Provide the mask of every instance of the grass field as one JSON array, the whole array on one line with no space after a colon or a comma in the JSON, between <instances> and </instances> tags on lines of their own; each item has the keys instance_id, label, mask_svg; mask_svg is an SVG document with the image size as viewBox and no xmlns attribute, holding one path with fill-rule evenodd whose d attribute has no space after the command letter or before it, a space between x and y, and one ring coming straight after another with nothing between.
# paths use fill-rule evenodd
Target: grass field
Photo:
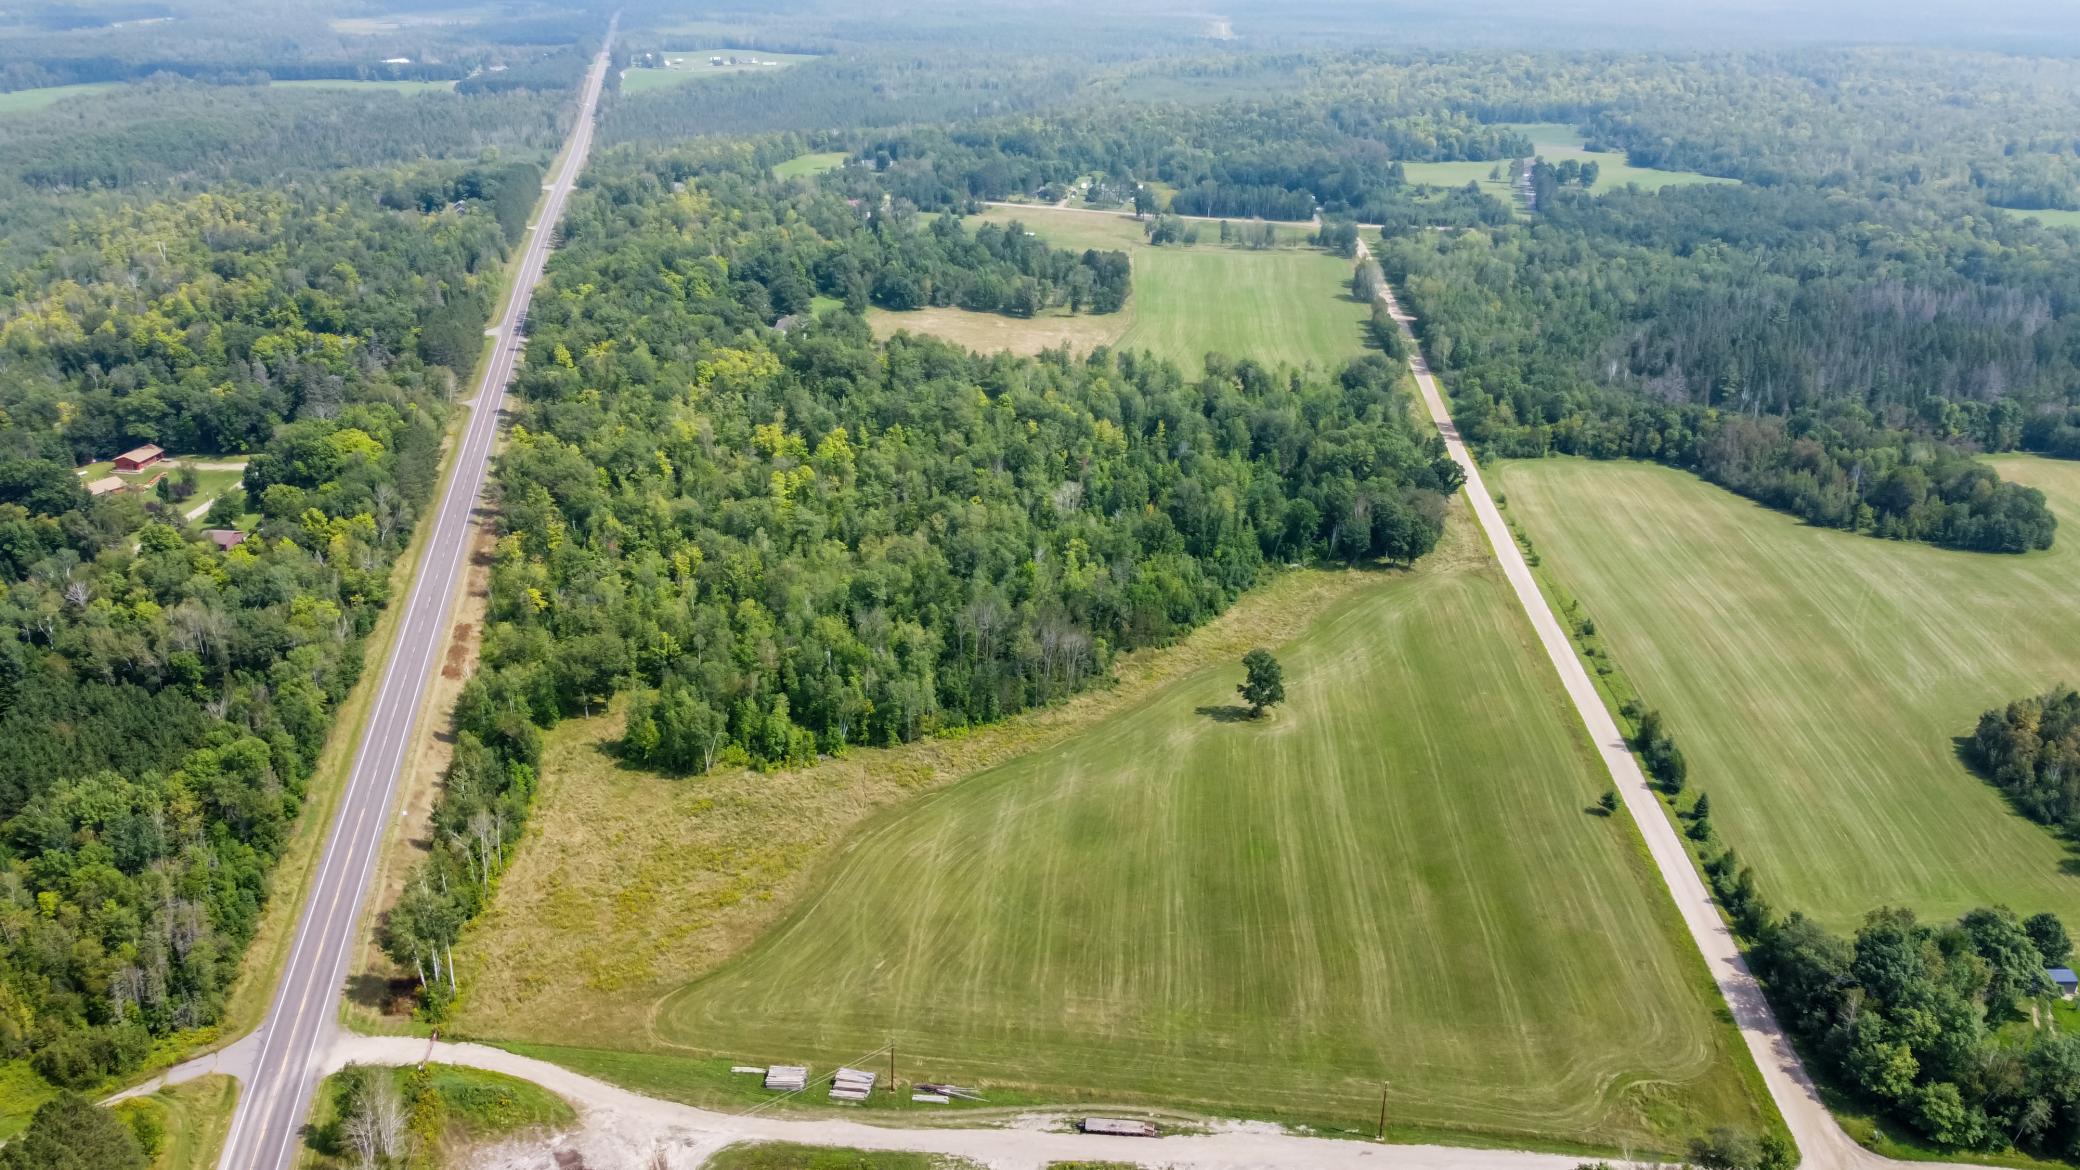
<instances>
[{"instance_id":1,"label":"grass field","mask_svg":"<svg viewBox=\"0 0 2080 1170\"><path fill-rule=\"evenodd\" d=\"M2019 218L2035 218L2048 227L2063 228L2080 228L2080 210L2034 210L2022 211L2010 210L2008 213Z\"/></svg>"},{"instance_id":2,"label":"grass field","mask_svg":"<svg viewBox=\"0 0 2080 1170\"><path fill-rule=\"evenodd\" d=\"M1134 322L1133 306L1110 314L1078 313L1053 310L1026 319L949 307L936 307L904 312L869 309L869 320L878 336L886 337L900 331L933 336L984 354L1005 351L1028 356L1065 345L1077 353L1086 353L1097 347L1116 345Z\"/></svg>"},{"instance_id":3,"label":"grass field","mask_svg":"<svg viewBox=\"0 0 2080 1170\"><path fill-rule=\"evenodd\" d=\"M576 1111L559 1096L531 1082L494 1072L442 1064L427 1064L421 1069L393 1066L370 1071L392 1077L408 1110L413 1107L423 1089L439 1100L438 1122L434 1124L439 1148L431 1157L412 1161L413 1166L473 1165L465 1152L482 1143L533 1131L568 1127L576 1122ZM344 1074L332 1074L319 1085L299 1164L312 1170L329 1170L356 1165L344 1149L339 1130L345 1089Z\"/></svg>"},{"instance_id":4,"label":"grass field","mask_svg":"<svg viewBox=\"0 0 2080 1170\"><path fill-rule=\"evenodd\" d=\"M776 1142L737 1145L723 1149L704 1163L704 1170L972 1170L978 1165L966 1159L902 1151L872 1151L848 1148L818 1147Z\"/></svg>"},{"instance_id":5,"label":"grass field","mask_svg":"<svg viewBox=\"0 0 2080 1170\"><path fill-rule=\"evenodd\" d=\"M213 1170L221 1154L237 1098L238 1082L230 1076L211 1075L125 1101L117 1109L144 1111L156 1118L164 1135L160 1150L151 1163L152 1170Z\"/></svg>"},{"instance_id":6,"label":"grass field","mask_svg":"<svg viewBox=\"0 0 2080 1170\"><path fill-rule=\"evenodd\" d=\"M1852 926L1868 909L1898 904L1943 917L1989 902L2080 920L2080 861L2051 833L2019 816L1956 755L1983 710L2080 675L2080 608L2073 604L2073 582L2080 577L2080 464L2017 457L1998 461L2003 474L2044 489L2064 524L2054 550L2022 557L1956 552L1809 527L1674 470L1648 465L1555 460L1503 464L1496 478L1512 514L1533 540L1545 573L1580 600L1630 680L1664 713L1690 764L1691 786L1712 793L1714 822L1780 908L1804 910L1838 929Z\"/></svg>"},{"instance_id":7,"label":"grass field","mask_svg":"<svg viewBox=\"0 0 2080 1170\"><path fill-rule=\"evenodd\" d=\"M814 59L812 55L769 52L760 50L713 48L665 52L668 65L657 68L629 68L622 72L621 87L624 93L634 94L668 88L703 79L754 73L771 73ZM715 56L748 58L755 57L759 63L711 64L710 59Z\"/></svg>"},{"instance_id":8,"label":"grass field","mask_svg":"<svg viewBox=\"0 0 2080 1170\"><path fill-rule=\"evenodd\" d=\"M117 88L120 83L104 82L56 86L0 92L0 114L34 111L43 109L59 101L105 93Z\"/></svg>"},{"instance_id":9,"label":"grass field","mask_svg":"<svg viewBox=\"0 0 2080 1170\"><path fill-rule=\"evenodd\" d=\"M1711 1123L1759 1124L1746 1061L1629 825L1585 812L1605 786L1507 587L1462 517L1445 548L1414 573L1319 574L1348 584L1298 612L1296 637L1275 639L1292 700L1267 722L1237 718L1234 657L1223 655L1054 743L915 800L896 802L817 866L790 914L742 954L675 992L597 978L620 949L612 934L552 953L558 918L666 935L704 911L661 887L658 866L722 866L709 880L756 898L767 831L742 796L691 781L676 800L631 783L614 806L574 814L617 835L564 843L551 819L572 797L551 762L542 828L531 830L492 916L464 951L464 970L495 971L496 999L471 994L462 1025L507 1040L652 1048L645 1085L656 1090L671 1057L836 1063L896 1042L907 1078L976 1080L1011 1099L1128 1101L1367 1128L1386 1079L1396 1132L1668 1150ZM678 815L736 824L733 851L658 848ZM647 1021L647 1038L580 1007L587 994L628 999L624 1018ZM761 812L776 829L800 814L782 786ZM605 907L575 897L594 867L608 872Z\"/></svg>"},{"instance_id":10,"label":"grass field","mask_svg":"<svg viewBox=\"0 0 2080 1170\"><path fill-rule=\"evenodd\" d=\"M1119 314L1046 314L1027 320L948 309L901 313L873 310L868 318L883 337L900 329L929 333L989 353L1001 348L1029 354L1066 341L1080 351L1102 343L1150 351L1196 373L1210 351L1272 363L1332 365L1364 351L1370 309L1347 296L1350 263L1327 253L1298 246L1256 250L1219 245L1216 224L1202 225L1202 243L1188 247L1147 245L1140 223L1130 217L1037 207L992 207L979 221L1020 222L1058 247L1125 250L1134 266L1132 299Z\"/></svg>"},{"instance_id":11,"label":"grass field","mask_svg":"<svg viewBox=\"0 0 2080 1170\"><path fill-rule=\"evenodd\" d=\"M1554 165L1571 158L1581 162L1596 161L1600 172L1591 192L1599 194L1631 184L1651 192L1669 186L1736 181L1697 173L1630 166L1622 152L1592 152L1583 148L1583 139L1571 126L1561 123L1510 123L1511 128L1521 131L1531 139L1538 155ZM1478 182L1484 191L1509 201L1516 195L1510 181L1495 182L1488 178L1497 164L1494 160L1483 162L1406 162L1402 165L1410 182L1439 186L1461 187L1470 182ZM1509 169L1508 162L1503 163L1506 174Z\"/></svg>"},{"instance_id":12,"label":"grass field","mask_svg":"<svg viewBox=\"0 0 2080 1170\"><path fill-rule=\"evenodd\" d=\"M772 173L777 178L785 179L812 175L841 167L849 156L845 151L832 152L813 152L800 155L772 167Z\"/></svg>"}]
</instances>

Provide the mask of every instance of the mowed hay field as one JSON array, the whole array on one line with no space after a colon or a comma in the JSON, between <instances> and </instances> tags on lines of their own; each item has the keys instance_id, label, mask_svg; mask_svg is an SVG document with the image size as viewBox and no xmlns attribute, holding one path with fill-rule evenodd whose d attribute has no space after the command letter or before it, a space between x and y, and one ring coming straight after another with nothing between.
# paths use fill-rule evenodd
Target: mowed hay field
<instances>
[{"instance_id":1,"label":"mowed hay field","mask_svg":"<svg viewBox=\"0 0 2080 1170\"><path fill-rule=\"evenodd\" d=\"M117 88L119 83L109 82L96 82L0 92L0 114L34 111L43 109L60 101L109 92Z\"/></svg>"},{"instance_id":2,"label":"mowed hay field","mask_svg":"<svg viewBox=\"0 0 2080 1170\"><path fill-rule=\"evenodd\" d=\"M1510 123L1532 141L1536 154L1555 166L1568 159L1598 163L1599 173L1591 193L1598 194L1633 184L1651 192L1670 186L1732 182L1736 180L1699 173L1631 166L1622 152L1591 152L1584 147L1584 140L1571 126L1561 123ZM1403 162L1404 171L1409 182L1446 187L1462 187L1472 181L1488 193L1509 202L1516 198L1512 160L1490 161ZM1498 164L1504 169L1504 181L1494 181L1489 177Z\"/></svg>"},{"instance_id":3,"label":"mowed hay field","mask_svg":"<svg viewBox=\"0 0 2080 1170\"><path fill-rule=\"evenodd\" d=\"M1027 354L1065 343L1079 353L1101 345L1153 352L1196 375L1209 351L1268 363L1335 365L1365 350L1370 308L1348 296L1349 262L1317 249L1293 246L1253 250L1219 244L1217 223L1200 223L1201 241L1194 246L1149 246L1138 221L1127 215L1033 206L992 208L969 222L1020 223L1059 248L1126 250L1133 266L1133 292L1127 307L1112 315L1047 313L1028 320L948 308L899 313L873 309L868 320L882 337L903 329L934 335L986 353L1004 349Z\"/></svg>"},{"instance_id":4,"label":"mowed hay field","mask_svg":"<svg viewBox=\"0 0 2080 1170\"><path fill-rule=\"evenodd\" d=\"M1284 664L1290 702L1270 720L1247 721L1235 706L1236 648L1072 736L935 792L893 805L827 855L789 914L741 955L639 1010L650 1034L572 1027L561 1009L571 975L536 951L561 897L550 874L597 864L532 833L508 879L543 901L505 922L511 943L478 934L462 958L465 971L526 964L533 986L508 987L496 1022L471 992L468 1030L510 1040L675 1051L687 1060L806 1062L824 1068L896 1042L905 1078L975 1081L1012 1100L1138 1102L1368 1129L1389 1079L1396 1132L1667 1150L1712 1124L1763 1125L1747 1086L1753 1073L1629 823L1586 811L1606 785L1508 588L1461 515L1446 547L1414 573L1323 574L1353 581L1289 639L1271 641ZM673 931L685 911L669 896L644 906L656 930ZM654 798L636 814L666 836Z\"/></svg>"},{"instance_id":5,"label":"mowed hay field","mask_svg":"<svg viewBox=\"0 0 2080 1170\"><path fill-rule=\"evenodd\" d=\"M1542 559L1541 572L1580 600L1624 673L1665 716L1690 765L1690 787L1711 793L1713 820L1780 909L1801 909L1837 928L1851 927L1870 909L1897 904L1945 918L1983 904L2003 903L2024 914L2047 909L2080 922L2080 880L2071 851L2049 831L2017 815L1956 753L1983 710L2080 676L2080 464L2016 457L1996 462L2003 474L2044 489L2063 524L2053 551L2018 557L1952 551L1812 528L1678 471L1646 464L1554 460L1506 463L1495 478Z\"/></svg>"}]
</instances>

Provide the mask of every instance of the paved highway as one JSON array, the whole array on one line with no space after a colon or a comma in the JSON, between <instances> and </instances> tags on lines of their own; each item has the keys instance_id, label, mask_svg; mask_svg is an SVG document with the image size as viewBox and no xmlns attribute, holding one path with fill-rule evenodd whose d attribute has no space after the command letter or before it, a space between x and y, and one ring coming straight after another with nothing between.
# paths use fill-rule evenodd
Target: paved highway
<instances>
[{"instance_id":1,"label":"paved highway","mask_svg":"<svg viewBox=\"0 0 2080 1170\"><path fill-rule=\"evenodd\" d=\"M259 1031L220 1166L222 1170L281 1170L297 1160L300 1135L323 1059L335 1035L339 1000L372 868L381 844L417 715L440 651L466 558L470 521L485 479L505 390L522 349L521 324L544 268L557 221L589 150L596 107L609 59L604 46L585 82L580 110L519 262L507 311L493 331L494 340L448 482L436 505L429 542L403 606L396 640L352 767L348 786L299 921L282 983Z\"/></svg>"}]
</instances>

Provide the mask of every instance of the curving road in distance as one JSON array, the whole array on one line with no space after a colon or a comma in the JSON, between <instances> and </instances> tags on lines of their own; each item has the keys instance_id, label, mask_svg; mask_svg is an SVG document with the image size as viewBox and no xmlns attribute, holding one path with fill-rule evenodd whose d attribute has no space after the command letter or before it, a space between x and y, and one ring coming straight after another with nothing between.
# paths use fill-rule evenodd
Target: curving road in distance
<instances>
[{"instance_id":1,"label":"curving road in distance","mask_svg":"<svg viewBox=\"0 0 2080 1170\"><path fill-rule=\"evenodd\" d=\"M403 607L397 636L349 775L348 785L295 933L288 964L266 1017L252 1039L251 1062L219 1165L221 1170L282 1170L296 1162L304 1124L323 1059L337 1031L338 1005L365 898L418 713L439 653L465 563L471 515L482 491L505 392L523 346L521 326L550 251L551 238L589 149L614 32L612 24L587 76L578 113L520 258L506 312L491 332L495 340L479 381L457 457L432 519L434 527Z\"/></svg>"}]
</instances>

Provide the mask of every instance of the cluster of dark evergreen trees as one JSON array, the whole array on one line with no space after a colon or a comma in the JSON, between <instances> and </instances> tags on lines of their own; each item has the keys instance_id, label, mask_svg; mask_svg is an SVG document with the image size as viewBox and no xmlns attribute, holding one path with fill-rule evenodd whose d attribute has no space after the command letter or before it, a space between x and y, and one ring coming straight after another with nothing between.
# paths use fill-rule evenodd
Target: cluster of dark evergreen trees
<instances>
[{"instance_id":1,"label":"cluster of dark evergreen trees","mask_svg":"<svg viewBox=\"0 0 2080 1170\"><path fill-rule=\"evenodd\" d=\"M982 358L929 339L876 343L859 317L840 310L773 332L784 297L745 276L869 261L894 232L950 237L949 223L865 228L829 194L767 180L758 158L725 150L595 163L591 190L569 210L568 238L532 316L531 360L517 386L526 405L498 471L502 526L481 669L462 700L460 750L444 790L435 852L387 923L389 953L424 976L431 1010L443 1007L448 945L487 895L523 820L540 748L537 728L634 690L622 749L633 759L682 773L726 763L789 767L857 744L892 744L1001 717L1070 694L1104 676L1118 652L1171 640L1217 613L1278 563L1316 558L1411 561L1434 545L1456 475L1437 438L1411 421L1398 367L1375 356L1323 375L1214 358L1201 379L1129 354Z\"/></svg>"},{"instance_id":2,"label":"cluster of dark evergreen trees","mask_svg":"<svg viewBox=\"0 0 2080 1170\"><path fill-rule=\"evenodd\" d=\"M953 216L937 217L923 231L907 230L899 223L889 225L877 215L875 225L893 227L873 233L873 247L849 247L832 255L821 273L824 284L855 308L862 307L861 289L872 303L894 310L911 310L933 305L953 305L970 310L1028 317L1048 307L1063 306L1074 312L1112 313L1124 306L1130 291L1130 264L1124 252L1087 250L1079 254L1049 247L1017 221L1003 226L984 224L970 232Z\"/></svg>"},{"instance_id":3,"label":"cluster of dark evergreen trees","mask_svg":"<svg viewBox=\"0 0 2080 1170\"><path fill-rule=\"evenodd\" d=\"M1970 744L1971 760L2032 820L2070 832L2080 829L2080 694L2067 687L2057 687L2040 696L2022 699L1983 713Z\"/></svg>"}]
</instances>

